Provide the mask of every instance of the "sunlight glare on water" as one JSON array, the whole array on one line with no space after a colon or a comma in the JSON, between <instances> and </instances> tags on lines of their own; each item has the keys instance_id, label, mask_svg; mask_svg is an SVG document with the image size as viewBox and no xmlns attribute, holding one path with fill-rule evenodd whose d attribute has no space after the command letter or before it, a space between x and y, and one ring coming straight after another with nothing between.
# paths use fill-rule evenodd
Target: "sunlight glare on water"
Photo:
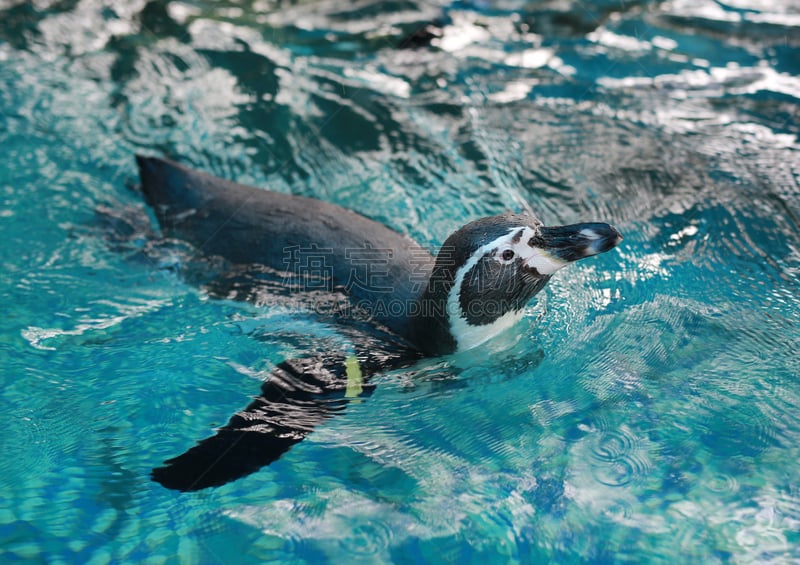
<instances>
[{"instance_id":1,"label":"sunlight glare on water","mask_svg":"<svg viewBox=\"0 0 800 565\"><path fill-rule=\"evenodd\" d=\"M800 560L800 493L796 484L800 439L800 121L800 10L791 0L398 3L133 1L0 2L0 198L3 380L0 395L3 459L0 465L0 556L2 560L58 563L447 562L502 563L589 562L788 562ZM162 154L226 179L326 200L360 212L435 248L467 220L530 207L549 225L606 220L626 237L617 249L562 270L532 304L518 326L475 351L376 375L377 390L322 426L278 461L245 479L199 493L172 492L149 480L150 469L188 448L244 406L281 359L325 351L346 341L335 326L283 307L221 300L192 283L214 268L184 242L160 240L139 195L133 154Z\"/></svg>"}]
</instances>

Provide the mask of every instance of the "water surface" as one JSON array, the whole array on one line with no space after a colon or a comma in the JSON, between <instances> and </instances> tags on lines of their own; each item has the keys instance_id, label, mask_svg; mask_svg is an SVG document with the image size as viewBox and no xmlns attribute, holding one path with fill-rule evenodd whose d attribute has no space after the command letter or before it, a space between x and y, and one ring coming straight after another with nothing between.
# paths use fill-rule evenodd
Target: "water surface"
<instances>
[{"instance_id":1,"label":"water surface","mask_svg":"<svg viewBox=\"0 0 800 565\"><path fill-rule=\"evenodd\" d=\"M792 0L524 2L126 2L0 2L0 192L2 332L0 554L5 561L242 563L263 562L786 562L800 559L800 363L800 61L800 11ZM244 406L277 361L336 343L336 329L300 313L211 298L180 275L193 250L155 240L137 192L133 153L165 154L226 178L335 202L375 218L433 247L474 217L530 206L549 224L608 220L626 235L619 249L561 271L530 308L520 327L473 354L433 361L378 377L379 389L261 472L220 488L193 494L172 493L147 479L151 467L189 447Z\"/></svg>"}]
</instances>

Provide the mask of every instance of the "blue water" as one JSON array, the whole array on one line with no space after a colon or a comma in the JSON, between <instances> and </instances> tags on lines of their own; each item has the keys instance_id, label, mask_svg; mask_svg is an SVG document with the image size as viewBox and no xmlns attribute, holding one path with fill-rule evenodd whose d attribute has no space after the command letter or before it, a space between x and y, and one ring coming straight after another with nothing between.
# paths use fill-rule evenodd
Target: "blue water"
<instances>
[{"instance_id":1,"label":"blue water","mask_svg":"<svg viewBox=\"0 0 800 565\"><path fill-rule=\"evenodd\" d=\"M800 46L800 10L793 0L394 3L160 2L0 2L0 267L2 386L0 390L0 561L57 563L452 562L482 563L609 562L787 562L800 560ZM324 425L272 466L226 486L188 495L169 491L148 479L150 468L188 448L245 406L276 362L336 343L336 329L297 312L211 298L185 278L186 247L153 238L136 185L135 151L166 154L226 178L332 201L361 212L433 246L469 219L531 205L548 224L607 220L626 236L619 249L562 270L531 306L521 325L475 352L380 375L375 394Z\"/></svg>"}]
</instances>

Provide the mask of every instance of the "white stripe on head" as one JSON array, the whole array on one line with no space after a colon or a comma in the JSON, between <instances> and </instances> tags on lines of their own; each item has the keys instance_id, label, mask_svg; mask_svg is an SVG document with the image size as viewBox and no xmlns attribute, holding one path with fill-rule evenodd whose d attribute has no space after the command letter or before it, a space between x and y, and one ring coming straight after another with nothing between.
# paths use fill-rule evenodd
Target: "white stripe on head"
<instances>
[{"instance_id":1,"label":"white stripe on head","mask_svg":"<svg viewBox=\"0 0 800 565\"><path fill-rule=\"evenodd\" d=\"M551 275L568 264L567 262L553 256L541 249L537 248L533 248L531 257L526 261L526 265L531 268L535 269L542 275Z\"/></svg>"},{"instance_id":2,"label":"white stripe on head","mask_svg":"<svg viewBox=\"0 0 800 565\"><path fill-rule=\"evenodd\" d=\"M552 256L543 249L530 246L528 242L539 234L532 227L516 226L509 229L507 233L478 248L469 258L465 264L456 271L454 282L448 294L447 310L451 333L457 344L457 350L461 351L473 348L516 324L523 317L523 310L509 311L488 324L476 325L469 324L461 308L460 290L466 276L484 256L496 249L495 258L499 263L508 263L521 257L527 267L535 269L541 276L549 276L568 263ZM513 250L514 258L508 261L503 261L503 251ZM517 238L514 234L520 234Z\"/></svg>"}]
</instances>

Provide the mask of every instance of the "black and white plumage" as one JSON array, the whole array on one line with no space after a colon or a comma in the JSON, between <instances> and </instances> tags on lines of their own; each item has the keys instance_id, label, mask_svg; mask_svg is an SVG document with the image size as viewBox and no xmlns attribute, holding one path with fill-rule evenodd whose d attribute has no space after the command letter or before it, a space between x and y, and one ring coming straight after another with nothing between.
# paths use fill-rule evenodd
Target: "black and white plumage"
<instances>
[{"instance_id":1,"label":"black and white plumage","mask_svg":"<svg viewBox=\"0 0 800 565\"><path fill-rule=\"evenodd\" d=\"M219 485L251 473L275 460L327 418L342 410L351 396L370 393L369 376L383 369L407 365L424 356L448 354L475 347L518 322L528 301L543 288L554 272L571 262L613 249L622 238L609 224L593 223L548 228L531 215L506 214L474 220L449 236L435 258L408 237L359 214L326 202L240 185L156 157L137 157L143 192L166 236L185 240L206 256L221 256L231 265L294 272L302 271L302 258L286 250L324 250L326 290L345 295L357 309L360 328L369 327L366 332L349 328L354 356L338 352L279 363L262 386L261 395L210 437L153 471L153 479L172 489L193 490ZM370 259L377 267L367 279L353 276Z\"/></svg>"}]
</instances>

